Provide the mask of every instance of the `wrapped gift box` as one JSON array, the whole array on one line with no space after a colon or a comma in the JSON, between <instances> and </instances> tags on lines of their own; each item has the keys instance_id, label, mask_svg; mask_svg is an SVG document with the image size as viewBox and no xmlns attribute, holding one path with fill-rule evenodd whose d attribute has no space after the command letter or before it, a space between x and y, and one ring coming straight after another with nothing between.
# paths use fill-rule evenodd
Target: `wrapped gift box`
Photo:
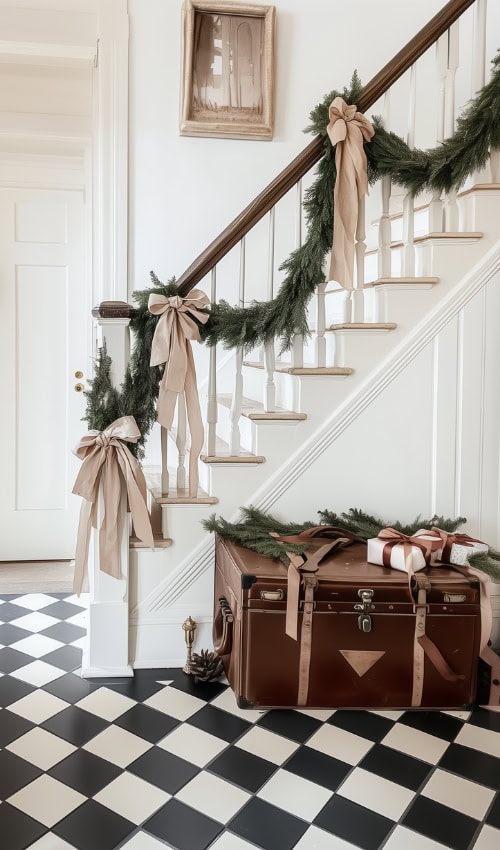
<instances>
[{"instance_id":1,"label":"wrapped gift box","mask_svg":"<svg viewBox=\"0 0 500 850\"><path fill-rule=\"evenodd\" d=\"M452 543L449 557L446 562L452 564L464 566L468 565L470 556L481 553L487 553L489 550L489 546L483 542L472 540L469 546L463 543L455 542ZM443 550L440 551L440 558L442 561Z\"/></svg>"},{"instance_id":2,"label":"wrapped gift box","mask_svg":"<svg viewBox=\"0 0 500 850\"><path fill-rule=\"evenodd\" d=\"M379 565L384 565L383 552L384 554L384 548L388 543L387 539L376 538L367 539L367 562ZM390 552L390 567L404 572L408 572L407 565L405 559L405 547L403 542L392 545ZM418 571L426 567L426 561L424 555L419 547L415 545L411 545L411 567L414 572Z\"/></svg>"}]
</instances>

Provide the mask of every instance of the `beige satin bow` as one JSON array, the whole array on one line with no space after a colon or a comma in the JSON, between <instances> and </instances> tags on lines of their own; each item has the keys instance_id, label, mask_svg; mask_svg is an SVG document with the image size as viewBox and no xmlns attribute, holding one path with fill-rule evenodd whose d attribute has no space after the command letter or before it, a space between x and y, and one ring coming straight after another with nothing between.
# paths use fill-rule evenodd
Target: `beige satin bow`
<instances>
[{"instance_id":1,"label":"beige satin bow","mask_svg":"<svg viewBox=\"0 0 500 850\"><path fill-rule=\"evenodd\" d=\"M150 366L166 363L160 387L157 408L157 418L161 425L171 430L175 408L180 393L185 393L186 409L191 436L191 444L189 466L189 495L196 498L198 491L198 460L203 444L204 432L198 395L193 354L189 340L200 340L199 328L193 317L205 324L210 315L202 309L209 304L209 299L201 290L193 289L185 299L178 296L167 297L157 294L150 294L147 307L151 313L159 316L152 343Z\"/></svg>"},{"instance_id":2,"label":"beige satin bow","mask_svg":"<svg viewBox=\"0 0 500 850\"><path fill-rule=\"evenodd\" d=\"M375 131L370 121L352 105L347 105L343 99L339 96L334 99L329 108L330 121L327 130L332 145L336 145L335 157L337 174L334 192L334 230L329 279L338 281L345 289L353 290L353 277L355 248L354 242L358 219L360 202L368 192L367 161L362 142L371 140Z\"/></svg>"},{"instance_id":3,"label":"beige satin bow","mask_svg":"<svg viewBox=\"0 0 500 850\"><path fill-rule=\"evenodd\" d=\"M121 485L120 472L127 488L128 500L136 535L148 546L154 548L153 535L146 503L146 482L141 468L127 447L126 442L136 443L141 435L134 418L129 415L116 420L103 431L89 431L80 441L73 452L83 461L72 491L84 499L80 514L75 560L74 591L79 595L82 589L87 563L91 527L97 528L97 511L99 488L101 481L103 488L103 517L99 535L99 561L101 570L116 578L121 578L119 542L118 515L121 496Z\"/></svg>"}]
</instances>

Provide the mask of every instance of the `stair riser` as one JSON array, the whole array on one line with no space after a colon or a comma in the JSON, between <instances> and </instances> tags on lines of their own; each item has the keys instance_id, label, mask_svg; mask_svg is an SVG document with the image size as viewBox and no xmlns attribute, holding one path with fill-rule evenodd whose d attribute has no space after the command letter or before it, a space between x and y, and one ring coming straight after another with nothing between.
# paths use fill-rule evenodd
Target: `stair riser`
<instances>
[{"instance_id":1,"label":"stair riser","mask_svg":"<svg viewBox=\"0 0 500 850\"><path fill-rule=\"evenodd\" d=\"M356 370L368 360L377 361L388 352L395 341L393 337L395 331L344 331L340 330L328 334L334 338L334 365L341 367L347 366Z\"/></svg>"},{"instance_id":2,"label":"stair riser","mask_svg":"<svg viewBox=\"0 0 500 850\"><path fill-rule=\"evenodd\" d=\"M241 448L253 453L258 454L254 422L246 417L240 415L239 423ZM217 433L220 438L230 446L231 440L231 432L232 428L231 415L231 410L226 406L222 404L218 404L218 414Z\"/></svg>"}]
</instances>

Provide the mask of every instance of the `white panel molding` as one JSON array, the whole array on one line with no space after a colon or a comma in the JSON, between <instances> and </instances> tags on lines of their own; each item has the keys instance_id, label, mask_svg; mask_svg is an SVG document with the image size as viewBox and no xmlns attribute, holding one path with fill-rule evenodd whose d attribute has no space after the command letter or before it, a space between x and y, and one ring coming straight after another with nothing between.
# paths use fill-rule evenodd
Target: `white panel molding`
<instances>
[{"instance_id":1,"label":"white panel molding","mask_svg":"<svg viewBox=\"0 0 500 850\"><path fill-rule=\"evenodd\" d=\"M434 308L378 366L351 395L345 399L324 426L311 436L306 444L301 445L298 449L264 486L259 489L249 501L261 510L268 511L272 506L312 464L371 403L441 331L451 319L461 312L468 303L500 269L500 243L496 243L490 250ZM213 562L213 540L204 541L158 586L131 611L131 616L140 619L144 613L172 606ZM236 519L237 513L231 518Z\"/></svg>"},{"instance_id":2,"label":"white panel molding","mask_svg":"<svg viewBox=\"0 0 500 850\"><path fill-rule=\"evenodd\" d=\"M89 68L95 65L97 58L97 44L89 46L85 45L53 44L38 42L28 42L0 40L0 63L38 65L58 67Z\"/></svg>"}]
</instances>

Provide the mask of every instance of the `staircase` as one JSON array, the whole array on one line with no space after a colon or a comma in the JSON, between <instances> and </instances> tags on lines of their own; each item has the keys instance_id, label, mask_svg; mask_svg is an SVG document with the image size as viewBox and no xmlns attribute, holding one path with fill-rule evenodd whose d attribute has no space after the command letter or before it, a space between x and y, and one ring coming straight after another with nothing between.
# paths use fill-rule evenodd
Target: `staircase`
<instances>
[{"instance_id":1,"label":"staircase","mask_svg":"<svg viewBox=\"0 0 500 850\"><path fill-rule=\"evenodd\" d=\"M309 313L310 339L295 338L291 350L280 357L279 341L249 354L208 350L199 370L200 395L206 398L206 446L200 461L200 489L196 498L188 495L185 469L188 446L185 409L181 403L175 431L153 434L144 466L156 550L144 549L124 521L122 540L123 582L99 573L97 553L92 561L89 636L83 664L84 675L131 675L133 667L182 666L186 657L182 623L189 614L198 622L195 649L211 647L213 542L200 523L215 511L232 520L241 505L250 504L296 521L315 518L318 509L344 510L356 506L388 519L412 520L416 514L466 515L468 532L499 547L500 470L498 462L500 411L497 375L500 351L496 317L500 315L500 170L497 150L484 173L473 175L460 193L415 199L395 193L388 177L372 192L366 208L366 231L357 227L355 289L349 294L333 282L319 285ZM437 60L435 140L452 135L455 122L455 84L460 18L470 6L475 22L470 73L473 93L484 84L489 57L485 56L486 1L452 0L363 90L357 109L389 118L391 96L401 100L401 85L409 103L408 140L415 139L418 60L434 50ZM272 298L280 284L277 268L284 257L275 257L281 202L294 205L294 246L303 240L302 197L313 167L324 151L319 136L206 250L178 280L181 295L200 285L216 302L226 255L237 253L231 268L239 268L238 303L247 304L256 296L248 287L250 260L245 249L245 237L266 215L268 226L264 263L267 268L267 297ZM126 368L128 348L127 310L121 318L108 318L104 309L96 311L96 322L113 359L117 384ZM500 588L494 587L494 643L500 644Z\"/></svg>"}]
</instances>

